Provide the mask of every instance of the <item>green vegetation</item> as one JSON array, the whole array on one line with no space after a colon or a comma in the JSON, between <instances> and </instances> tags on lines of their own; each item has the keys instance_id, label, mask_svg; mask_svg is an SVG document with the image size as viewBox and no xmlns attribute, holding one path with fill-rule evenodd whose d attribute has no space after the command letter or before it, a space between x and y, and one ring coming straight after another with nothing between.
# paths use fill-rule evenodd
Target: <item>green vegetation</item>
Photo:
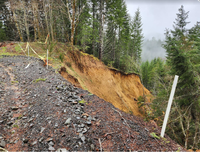
<instances>
[{"instance_id":1,"label":"green vegetation","mask_svg":"<svg viewBox=\"0 0 200 152\"><path fill-rule=\"evenodd\" d=\"M18 120L22 118L22 116L21 114L18 118Z\"/></svg>"},{"instance_id":2,"label":"green vegetation","mask_svg":"<svg viewBox=\"0 0 200 152\"><path fill-rule=\"evenodd\" d=\"M155 138L160 139L160 137L155 134L157 133L153 132L149 134L151 135L151 136Z\"/></svg>"},{"instance_id":3,"label":"green vegetation","mask_svg":"<svg viewBox=\"0 0 200 152\"><path fill-rule=\"evenodd\" d=\"M14 124L13 126L14 128L18 128L20 127L16 124Z\"/></svg>"},{"instance_id":4,"label":"green vegetation","mask_svg":"<svg viewBox=\"0 0 200 152\"><path fill-rule=\"evenodd\" d=\"M1 47L1 51L4 52L6 51L6 47Z\"/></svg>"},{"instance_id":5,"label":"green vegetation","mask_svg":"<svg viewBox=\"0 0 200 152\"><path fill-rule=\"evenodd\" d=\"M177 141L180 145L184 145L185 149L200 149L200 136L198 136L200 129L200 94L199 90L200 84L200 63L199 65L200 57L200 26L196 25L188 30L186 29L188 14L184 9L182 5L177 15L176 22L174 22L174 30L169 30L165 33L166 37L165 42L163 45L164 48L167 52L167 60L163 61L160 59L155 59L150 62L146 61L147 62L141 64L142 78L143 84L151 91L155 98L151 104L151 110L152 108L151 117L156 120L158 125L162 126L163 121L168 101L169 95L171 91L174 75L178 75L179 78L176 90L172 107L166 130L166 133L173 139Z\"/></svg>"},{"instance_id":6,"label":"green vegetation","mask_svg":"<svg viewBox=\"0 0 200 152\"><path fill-rule=\"evenodd\" d=\"M35 80L32 81L35 83L39 82L40 81L46 81L46 78L42 79L44 78L39 78Z\"/></svg>"},{"instance_id":7,"label":"green vegetation","mask_svg":"<svg viewBox=\"0 0 200 152\"><path fill-rule=\"evenodd\" d=\"M17 81L11 81L11 84L20 83Z\"/></svg>"},{"instance_id":8,"label":"green vegetation","mask_svg":"<svg viewBox=\"0 0 200 152\"><path fill-rule=\"evenodd\" d=\"M61 61L62 63L64 59L64 54L62 53L60 53L59 58Z\"/></svg>"},{"instance_id":9,"label":"green vegetation","mask_svg":"<svg viewBox=\"0 0 200 152\"><path fill-rule=\"evenodd\" d=\"M6 6L5 3L1 3L0 12L2 13L1 18L4 23L0 22L0 39L3 41L8 40L12 40L24 42L29 41L36 41L31 43L32 47L41 56L45 58L47 49L49 49L49 59L56 69L63 65L64 57L69 49L72 51L80 48L81 54L88 53L101 60L110 67L118 69L126 73L134 72L139 73L144 86L150 90L155 97L148 110L145 100L145 96L139 98L138 106L144 109L148 117L157 121L158 125L162 125L165 112L174 76L179 74L179 79L166 132L170 137L186 148L195 150L200 148L200 94L199 90L200 86L200 26L197 24L188 30L186 26L189 22L186 21L189 13L184 10L183 6L180 8L172 30L167 30L165 34L166 38L163 47L167 53L167 60L165 61L159 58L141 63L141 47L143 40L141 16L138 8L135 13L134 17L130 17L127 11L125 0L109 0L105 1L101 0L61 1L35 1L36 4L33 11L33 1L29 0L19 4L16 0L6 4L14 6ZM70 64L66 62L66 66L70 67L73 76L80 79L81 86L87 90L87 89L82 83L84 80L75 72ZM0 50L0 55L14 55L14 53L3 47ZM21 54L20 46L15 46L16 54ZM28 14L26 13L35 11L46 17L38 17L36 13ZM32 82L46 81L40 78ZM31 51L30 56L39 57ZM75 12L72 20L72 14L68 13L68 8L70 12ZM16 80L10 83L17 83ZM64 1L66 5L62 5Z\"/></svg>"},{"instance_id":10,"label":"green vegetation","mask_svg":"<svg viewBox=\"0 0 200 152\"><path fill-rule=\"evenodd\" d=\"M16 52L20 52L21 50L20 46L18 45L16 45L15 48Z\"/></svg>"},{"instance_id":11,"label":"green vegetation","mask_svg":"<svg viewBox=\"0 0 200 152\"><path fill-rule=\"evenodd\" d=\"M87 102L83 99L84 100L82 100L78 102L83 104Z\"/></svg>"}]
</instances>

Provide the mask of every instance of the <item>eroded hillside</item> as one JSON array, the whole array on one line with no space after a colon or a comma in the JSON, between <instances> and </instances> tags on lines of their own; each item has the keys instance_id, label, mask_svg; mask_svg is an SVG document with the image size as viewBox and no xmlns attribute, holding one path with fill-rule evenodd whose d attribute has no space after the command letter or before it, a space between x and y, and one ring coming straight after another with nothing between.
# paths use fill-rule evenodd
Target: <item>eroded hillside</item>
<instances>
[{"instance_id":1,"label":"eroded hillside","mask_svg":"<svg viewBox=\"0 0 200 152\"><path fill-rule=\"evenodd\" d=\"M139 96L143 96L143 92L149 100L150 96L150 92L145 88L143 86L138 75L133 73L131 74L126 74L121 72L114 69L111 69L106 66L100 61L96 58L87 54L77 51L73 50L67 52L64 59L65 67L61 69L62 76L77 86L81 87L98 96L111 103L116 107L123 111L128 112L141 116L141 112L138 108L138 100L137 102ZM70 75L75 76L74 80Z\"/></svg>"},{"instance_id":2,"label":"eroded hillside","mask_svg":"<svg viewBox=\"0 0 200 152\"><path fill-rule=\"evenodd\" d=\"M77 49L68 45L60 43L56 43L50 50L49 57L49 64L55 68L59 70L63 77L79 88L82 88L113 104L116 107L126 112L131 113L138 116L142 116L141 109L138 109L138 97L143 96L143 92L149 101L151 96L150 92L141 84L140 79L138 75L133 73L131 74L126 74L121 72L114 69L109 68L96 58L90 55L81 52ZM9 44L4 43L3 47L0 48L1 54L10 55L27 55L27 43L20 43L20 45L13 43L7 43ZM44 44L35 42L29 44L33 50L34 50L45 60L47 46ZM29 51L31 56L39 57L33 51ZM64 54L63 63L59 58Z\"/></svg>"}]
</instances>

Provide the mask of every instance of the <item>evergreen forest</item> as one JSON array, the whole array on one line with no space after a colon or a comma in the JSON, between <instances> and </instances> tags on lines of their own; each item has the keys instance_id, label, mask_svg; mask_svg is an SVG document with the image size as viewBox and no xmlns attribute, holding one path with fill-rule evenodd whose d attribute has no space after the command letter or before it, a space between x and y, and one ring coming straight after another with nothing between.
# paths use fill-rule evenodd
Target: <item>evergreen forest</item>
<instances>
[{"instance_id":1,"label":"evergreen forest","mask_svg":"<svg viewBox=\"0 0 200 152\"><path fill-rule=\"evenodd\" d=\"M179 75L179 79L170 115L167 126L166 133L178 143L186 148L195 150L200 149L200 55L200 26L198 22L190 29L185 28L188 24L189 14L182 5L177 11L176 17L173 24L173 29L168 29L165 31L165 40L154 42L154 39L145 43L156 43L162 46L166 53L166 58L156 58L151 60L147 60L142 62L141 58L142 52L142 46L144 39L142 28L141 16L139 8L135 11L135 16L130 16L128 13L125 0L32 0L0 0L0 41L43 42L48 38L51 45L57 42L62 42L79 48L79 50L97 57L108 66L117 69L126 73L136 73L140 75L141 81L146 88L150 90L154 97L149 105L146 101L145 93L139 100L141 105L145 110L146 120L155 120L160 127L162 125L173 81L175 75ZM154 50L150 46L148 50Z\"/></svg>"}]
</instances>

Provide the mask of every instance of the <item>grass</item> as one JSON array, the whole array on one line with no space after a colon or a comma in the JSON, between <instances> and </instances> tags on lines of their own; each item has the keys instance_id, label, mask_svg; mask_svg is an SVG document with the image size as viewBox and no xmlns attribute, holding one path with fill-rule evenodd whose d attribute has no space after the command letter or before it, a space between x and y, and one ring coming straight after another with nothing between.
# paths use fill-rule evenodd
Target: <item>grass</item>
<instances>
[{"instance_id":1,"label":"grass","mask_svg":"<svg viewBox=\"0 0 200 152\"><path fill-rule=\"evenodd\" d=\"M60 69L62 65L62 61L64 60L64 55L67 51L66 50L68 49L66 45L63 43L52 43L50 47L49 54L49 58L48 56L49 62L49 64L56 70ZM18 55L25 55L21 49L22 46L23 49L25 50L27 44L26 42L22 42L20 43L21 47L20 47L17 43L10 47L12 48L7 49L7 47L1 47L0 49L0 58L4 58L1 55L11 56ZM43 44L36 42L31 42L33 43L29 43L31 47L36 53L44 59L46 58L47 52L47 46L44 44ZM29 50L29 55L30 57L34 57L39 58L30 48ZM26 53L27 55L27 50ZM60 59L59 57L60 54Z\"/></svg>"},{"instance_id":2,"label":"grass","mask_svg":"<svg viewBox=\"0 0 200 152\"><path fill-rule=\"evenodd\" d=\"M21 49L19 45L16 45L15 48L16 52L21 52Z\"/></svg>"},{"instance_id":3,"label":"grass","mask_svg":"<svg viewBox=\"0 0 200 152\"><path fill-rule=\"evenodd\" d=\"M3 53L4 52L6 51L6 47L2 47L1 49Z\"/></svg>"},{"instance_id":4,"label":"grass","mask_svg":"<svg viewBox=\"0 0 200 152\"><path fill-rule=\"evenodd\" d=\"M46 81L46 78L42 79L44 78L39 78L35 80L32 81L35 83L39 82L40 81Z\"/></svg>"}]
</instances>

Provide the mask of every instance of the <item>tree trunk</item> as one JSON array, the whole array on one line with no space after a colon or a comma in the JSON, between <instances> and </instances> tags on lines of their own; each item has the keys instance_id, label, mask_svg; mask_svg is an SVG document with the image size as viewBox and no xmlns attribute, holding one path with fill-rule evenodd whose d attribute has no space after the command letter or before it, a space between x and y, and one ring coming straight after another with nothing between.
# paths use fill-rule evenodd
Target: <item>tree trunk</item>
<instances>
[{"instance_id":1,"label":"tree trunk","mask_svg":"<svg viewBox=\"0 0 200 152\"><path fill-rule=\"evenodd\" d=\"M49 4L49 11L50 21L50 25L51 35L52 41L54 41L54 37L53 26L53 18L52 9L53 1L50 1Z\"/></svg>"},{"instance_id":2,"label":"tree trunk","mask_svg":"<svg viewBox=\"0 0 200 152\"><path fill-rule=\"evenodd\" d=\"M18 23L17 20L15 12L15 10L11 11L13 12L13 16L16 27L21 41L23 42L24 40L23 41L23 36L22 36L20 28Z\"/></svg>"},{"instance_id":3,"label":"tree trunk","mask_svg":"<svg viewBox=\"0 0 200 152\"><path fill-rule=\"evenodd\" d=\"M93 10L93 32L94 34L95 28L95 3L93 0L93 6L92 4ZM93 34L92 46L93 55L95 55L95 37Z\"/></svg>"},{"instance_id":4,"label":"tree trunk","mask_svg":"<svg viewBox=\"0 0 200 152\"><path fill-rule=\"evenodd\" d=\"M25 4L25 2L20 3L22 4L24 11L24 21L26 32L27 37L27 41L30 41L30 37L29 28L27 20L27 10Z\"/></svg>"},{"instance_id":5,"label":"tree trunk","mask_svg":"<svg viewBox=\"0 0 200 152\"><path fill-rule=\"evenodd\" d=\"M100 43L99 54L99 59L102 60L103 50L103 14L104 4L104 0L100 0L100 26L99 37L100 35L99 39Z\"/></svg>"},{"instance_id":6,"label":"tree trunk","mask_svg":"<svg viewBox=\"0 0 200 152\"><path fill-rule=\"evenodd\" d=\"M33 17L33 21L34 31L34 38L35 36L34 40L36 41L38 41L36 40L41 38L40 28L39 19L39 14L38 16L39 12L38 6L40 4L35 0L32 2Z\"/></svg>"},{"instance_id":7,"label":"tree trunk","mask_svg":"<svg viewBox=\"0 0 200 152\"><path fill-rule=\"evenodd\" d=\"M72 16L71 29L71 40L70 41L72 46L73 44L74 39L75 27L75 15L76 11L75 13L76 5L76 0L73 0L72 11Z\"/></svg>"},{"instance_id":8,"label":"tree trunk","mask_svg":"<svg viewBox=\"0 0 200 152\"><path fill-rule=\"evenodd\" d=\"M47 12L45 0L43 0L43 5L45 17L46 26L47 30L47 34L46 32L47 35L50 34L49 30L50 32L49 27L48 16L48 12ZM48 5L49 7L49 4Z\"/></svg>"}]
</instances>

